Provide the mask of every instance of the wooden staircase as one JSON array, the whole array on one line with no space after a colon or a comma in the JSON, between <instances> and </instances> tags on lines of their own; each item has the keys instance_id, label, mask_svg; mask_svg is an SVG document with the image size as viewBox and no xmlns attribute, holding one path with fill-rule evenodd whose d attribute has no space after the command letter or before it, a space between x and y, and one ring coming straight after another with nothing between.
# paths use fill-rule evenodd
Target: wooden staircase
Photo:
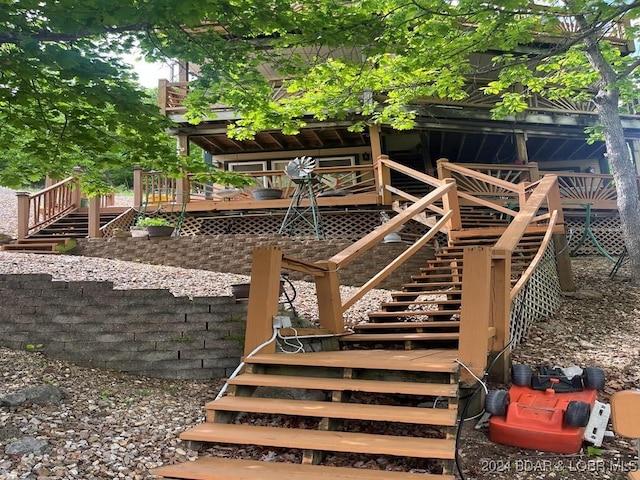
<instances>
[{"instance_id":1,"label":"wooden staircase","mask_svg":"<svg viewBox=\"0 0 640 480\"><path fill-rule=\"evenodd\" d=\"M7 251L27 253L50 254L58 254L66 252L75 247L77 238L86 238L88 235L88 212L76 211L68 214L54 222L39 230L25 239L19 239L12 243L3 245L2 250ZM108 213L102 212L100 216L100 226L103 226L121 214L119 213Z\"/></svg>"},{"instance_id":2,"label":"wooden staircase","mask_svg":"<svg viewBox=\"0 0 640 480\"><path fill-rule=\"evenodd\" d=\"M437 252L436 257L397 292L392 292L392 301L382 304L380 310L368 313L368 322L355 326L352 334L339 337L340 349L335 351L289 354L260 354L246 358L244 372L230 380L227 395L208 403L205 423L185 431L179 438L204 448L196 461L161 467L153 472L166 478L209 480L272 480L285 478L315 480L332 478L348 480L381 479L453 479L458 411L458 383L460 365L457 361L462 291L463 247L469 245L492 245L499 237L497 233L480 238L463 239ZM542 239L540 234L525 235L514 255L514 280L532 259ZM243 449L242 459L229 458L229 445ZM263 461L276 458L281 454L286 455L288 461Z\"/></svg>"},{"instance_id":3,"label":"wooden staircase","mask_svg":"<svg viewBox=\"0 0 640 480\"><path fill-rule=\"evenodd\" d=\"M450 479L455 451L455 427L457 420L457 376L456 351L443 349L426 352L417 350L409 352L360 350L290 354L257 355L246 359L247 365L244 373L230 381L229 395L207 404L206 422L182 433L182 440L211 444L211 453L215 455L218 444L253 445L253 458L232 461L214 456L202 456L194 462L157 468L154 472L167 478L196 479L251 479L270 480L286 478L325 479ZM257 461L283 451L294 457L299 464ZM383 460L390 470L329 466L320 463L343 464L380 465ZM413 466L414 472L390 471L398 459Z\"/></svg>"},{"instance_id":4,"label":"wooden staircase","mask_svg":"<svg viewBox=\"0 0 640 480\"><path fill-rule=\"evenodd\" d=\"M442 249L428 264L376 311L368 314L368 322L355 326L352 334L339 337L340 350L294 354L260 354L247 358L243 373L230 380L227 395L208 403L205 423L181 433L181 439L202 448L197 461L160 467L153 472L166 478L212 480L329 479L453 479L456 434L458 419L458 382L460 365L457 361L463 274L462 250L465 245L495 243L496 236L471 241L466 239ZM529 262L542 237L533 235L525 239L515 256L516 268ZM242 449L243 459L222 458L229 453L229 444Z\"/></svg>"}]
</instances>

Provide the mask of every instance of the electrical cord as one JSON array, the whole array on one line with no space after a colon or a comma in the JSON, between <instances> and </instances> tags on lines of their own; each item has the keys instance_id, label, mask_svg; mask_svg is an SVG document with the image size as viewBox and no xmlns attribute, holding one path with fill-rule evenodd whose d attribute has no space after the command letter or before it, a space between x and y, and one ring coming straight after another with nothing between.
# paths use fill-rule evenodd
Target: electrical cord
<instances>
[{"instance_id":1,"label":"electrical cord","mask_svg":"<svg viewBox=\"0 0 640 480\"><path fill-rule=\"evenodd\" d=\"M297 330L293 327L289 327L294 333L294 337L286 337L282 336L279 329L278 330L277 335L279 339L283 340L283 343L289 347L293 348L295 350L291 351L286 350L280 345L281 352L291 354L300 353L304 353L305 351L303 343L300 340ZM297 345L289 341L289 338L294 338L297 343Z\"/></svg>"},{"instance_id":2,"label":"electrical cord","mask_svg":"<svg viewBox=\"0 0 640 480\"><path fill-rule=\"evenodd\" d=\"M223 386L215 398L217 400L222 397L228 388L230 380L236 377L244 366L247 363L243 360L228 378ZM277 336L280 330L274 327L272 337L258 346L247 355L246 354L245 359L253 356L263 348L276 340Z\"/></svg>"}]
</instances>

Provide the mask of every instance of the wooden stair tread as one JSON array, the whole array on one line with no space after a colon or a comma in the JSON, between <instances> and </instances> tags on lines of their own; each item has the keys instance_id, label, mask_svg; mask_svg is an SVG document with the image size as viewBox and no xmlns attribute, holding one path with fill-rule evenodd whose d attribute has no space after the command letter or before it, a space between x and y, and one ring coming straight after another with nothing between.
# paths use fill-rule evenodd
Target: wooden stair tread
<instances>
[{"instance_id":1,"label":"wooden stair tread","mask_svg":"<svg viewBox=\"0 0 640 480\"><path fill-rule=\"evenodd\" d=\"M370 318L374 317L378 318L385 317L401 317L424 316L446 316L459 315L462 311L458 309L454 310L437 310L422 310L400 311L395 312L391 311L383 311L371 312L368 314Z\"/></svg>"},{"instance_id":2,"label":"wooden stair tread","mask_svg":"<svg viewBox=\"0 0 640 480\"><path fill-rule=\"evenodd\" d=\"M333 402L289 400L278 398L245 397L237 396L226 396L206 404L206 410L289 415L311 417L377 421L382 422L393 422L429 425L452 426L456 424L457 410L368 404Z\"/></svg>"},{"instance_id":3,"label":"wooden stair tread","mask_svg":"<svg viewBox=\"0 0 640 480\"><path fill-rule=\"evenodd\" d=\"M414 291L409 292L405 291L395 291L390 293L393 298L398 297L414 296L425 295L429 296L434 295L432 296L439 295L459 295L463 292L459 289L453 289L449 290L436 290Z\"/></svg>"},{"instance_id":4,"label":"wooden stair tread","mask_svg":"<svg viewBox=\"0 0 640 480\"><path fill-rule=\"evenodd\" d=\"M373 434L333 431L270 427L236 424L224 424L207 422L196 426L180 434L181 440L215 443L241 444L326 451L415 457L424 458L453 459L455 454L455 440L392 436Z\"/></svg>"},{"instance_id":5,"label":"wooden stair tread","mask_svg":"<svg viewBox=\"0 0 640 480\"><path fill-rule=\"evenodd\" d=\"M446 332L442 333L438 332L430 332L428 333L377 333L355 334L343 337L341 340L342 342L383 341L418 341L441 340L456 340L460 337L458 332Z\"/></svg>"},{"instance_id":6,"label":"wooden stair tread","mask_svg":"<svg viewBox=\"0 0 640 480\"><path fill-rule=\"evenodd\" d=\"M447 327L460 327L460 321L446 321L410 322L391 322L365 323L359 324L354 327L354 331L370 330L377 330L386 328L395 329L411 329Z\"/></svg>"},{"instance_id":7,"label":"wooden stair tread","mask_svg":"<svg viewBox=\"0 0 640 480\"><path fill-rule=\"evenodd\" d=\"M410 287L425 287L432 286L436 287L457 286L461 286L462 282L459 281L455 282L422 282L406 283L402 285L403 288Z\"/></svg>"},{"instance_id":8,"label":"wooden stair tread","mask_svg":"<svg viewBox=\"0 0 640 480\"><path fill-rule=\"evenodd\" d=\"M457 357L457 351L449 349L431 349L427 351L417 351L377 350L373 352L365 350L316 352L294 354L258 354L244 359L246 364L290 365L316 367L338 367L342 368L405 371L444 372L453 373L458 371L458 365L455 361Z\"/></svg>"},{"instance_id":9,"label":"wooden stair tread","mask_svg":"<svg viewBox=\"0 0 640 480\"><path fill-rule=\"evenodd\" d=\"M227 382L231 385L256 386L307 389L338 391L350 391L374 393L396 394L430 396L453 397L457 396L457 386L449 384L395 381L383 381L342 378L310 377L287 375L263 374L250 374L246 373L239 375Z\"/></svg>"},{"instance_id":10,"label":"wooden stair tread","mask_svg":"<svg viewBox=\"0 0 640 480\"><path fill-rule=\"evenodd\" d=\"M424 300L406 301L402 301L384 302L380 305L384 308L389 307L407 307L413 305L460 305L460 300L441 300L435 299L433 300Z\"/></svg>"},{"instance_id":11,"label":"wooden stair tread","mask_svg":"<svg viewBox=\"0 0 640 480\"><path fill-rule=\"evenodd\" d=\"M358 468L340 467L306 464L297 464L212 457L201 457L194 461L154 468L153 473L167 478L199 480L330 480L454 480L454 476L374 470Z\"/></svg>"}]
</instances>

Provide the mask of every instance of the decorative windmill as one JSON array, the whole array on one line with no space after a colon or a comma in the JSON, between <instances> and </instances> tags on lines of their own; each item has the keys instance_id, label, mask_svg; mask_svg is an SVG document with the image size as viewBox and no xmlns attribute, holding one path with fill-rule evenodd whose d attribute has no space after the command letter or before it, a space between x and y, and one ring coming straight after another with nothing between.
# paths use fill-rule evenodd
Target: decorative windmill
<instances>
[{"instance_id":1,"label":"decorative windmill","mask_svg":"<svg viewBox=\"0 0 640 480\"><path fill-rule=\"evenodd\" d=\"M316 166L316 162L312 157L306 156L297 157L289 162L284 170L286 174L296 186L295 190L279 231L279 234L286 234L291 235L295 233L295 224L302 223L311 226L317 239L324 239L324 233L321 219L313 187L320 182L319 178L313 172ZM308 204L303 205L303 200L308 200Z\"/></svg>"}]
</instances>

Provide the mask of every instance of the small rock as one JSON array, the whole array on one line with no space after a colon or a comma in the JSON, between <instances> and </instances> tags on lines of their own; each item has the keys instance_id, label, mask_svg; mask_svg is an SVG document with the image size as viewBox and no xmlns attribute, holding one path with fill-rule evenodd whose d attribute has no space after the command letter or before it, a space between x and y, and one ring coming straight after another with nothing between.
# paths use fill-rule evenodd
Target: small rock
<instances>
[{"instance_id":1,"label":"small rock","mask_svg":"<svg viewBox=\"0 0 640 480\"><path fill-rule=\"evenodd\" d=\"M44 384L34 387L27 388L21 391L26 397L27 401L32 403L41 405L48 404L58 404L64 397L64 393L61 389L49 384Z\"/></svg>"},{"instance_id":2,"label":"small rock","mask_svg":"<svg viewBox=\"0 0 640 480\"><path fill-rule=\"evenodd\" d=\"M38 439L31 437L25 437L6 446L5 450L5 454L10 455L23 455L31 453L38 455L45 453L48 449L49 445L47 441Z\"/></svg>"},{"instance_id":3,"label":"small rock","mask_svg":"<svg viewBox=\"0 0 640 480\"><path fill-rule=\"evenodd\" d=\"M593 344L584 340L580 339L579 338L578 342L581 347L592 349L590 348L595 348L597 347Z\"/></svg>"},{"instance_id":4,"label":"small rock","mask_svg":"<svg viewBox=\"0 0 640 480\"><path fill-rule=\"evenodd\" d=\"M23 392L17 392L11 393L0 397L0 405L5 406L12 407L21 405L26 402L27 398Z\"/></svg>"}]
</instances>

